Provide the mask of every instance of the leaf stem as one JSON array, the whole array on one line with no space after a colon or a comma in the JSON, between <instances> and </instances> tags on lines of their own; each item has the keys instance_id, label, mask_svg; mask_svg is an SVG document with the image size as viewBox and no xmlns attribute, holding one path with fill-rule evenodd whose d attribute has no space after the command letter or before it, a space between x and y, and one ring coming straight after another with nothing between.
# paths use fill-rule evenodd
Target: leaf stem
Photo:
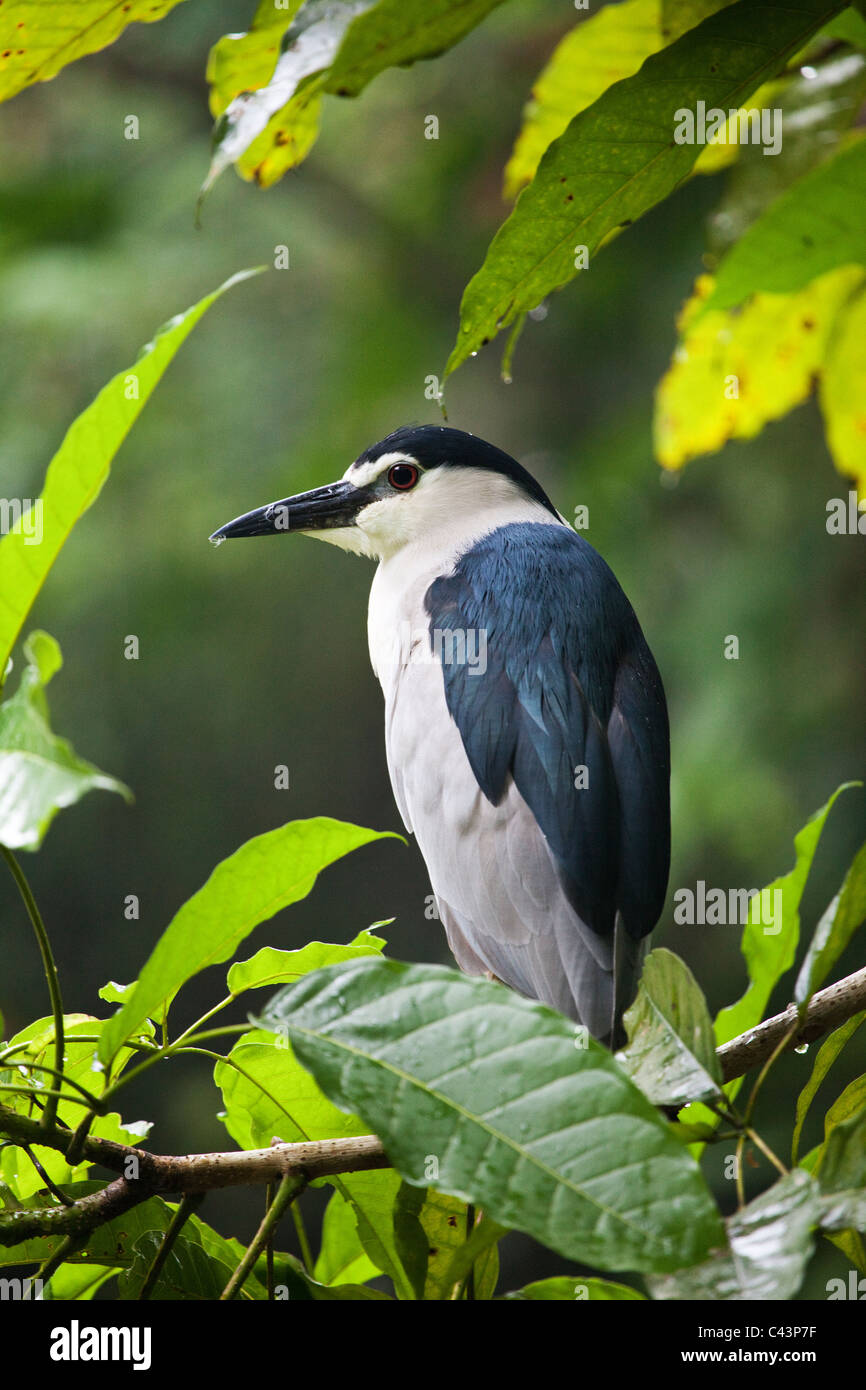
<instances>
[{"instance_id":1,"label":"leaf stem","mask_svg":"<svg viewBox=\"0 0 866 1390\"><path fill-rule=\"evenodd\" d=\"M282 1178L274 1200L270 1205L260 1226L240 1263L220 1296L220 1301L230 1301L238 1294L285 1210L303 1190L308 1183L305 1173L287 1172Z\"/></svg>"},{"instance_id":2,"label":"leaf stem","mask_svg":"<svg viewBox=\"0 0 866 1390\"><path fill-rule=\"evenodd\" d=\"M138 1301L148 1301L167 1259L184 1225L196 1208L200 1206L206 1195L202 1192L191 1194L185 1194L177 1207L151 1264L138 1296Z\"/></svg>"},{"instance_id":3,"label":"leaf stem","mask_svg":"<svg viewBox=\"0 0 866 1390\"><path fill-rule=\"evenodd\" d=\"M62 997L57 969L45 926L29 884L14 854L4 845L0 845L0 850L17 885L35 933L39 947L53 1012L55 1032L55 1066L58 1073L62 1074L65 1046ZM53 1128L56 1120L58 1097L57 1093L48 1093L48 1101L42 1116L42 1126L47 1129Z\"/></svg>"}]
</instances>

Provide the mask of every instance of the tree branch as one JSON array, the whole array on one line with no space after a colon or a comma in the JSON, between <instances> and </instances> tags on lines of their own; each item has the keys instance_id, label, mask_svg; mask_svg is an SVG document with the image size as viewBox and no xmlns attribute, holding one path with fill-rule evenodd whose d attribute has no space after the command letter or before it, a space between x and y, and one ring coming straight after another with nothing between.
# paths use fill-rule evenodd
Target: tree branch
<instances>
[{"instance_id":1,"label":"tree branch","mask_svg":"<svg viewBox=\"0 0 866 1390\"><path fill-rule=\"evenodd\" d=\"M278 1182L290 1177L302 1185L321 1176L391 1167L380 1140L373 1135L299 1143L277 1143L265 1149L169 1156L88 1136L83 1143L83 1159L123 1175L100 1191L80 1199L72 1205L0 1212L0 1246L11 1246L38 1235L73 1235L86 1233L154 1195L198 1193L232 1186ZM805 1011L800 1028L791 1032L788 1049L812 1042L866 1008L866 971L866 967L816 994ZM764 1065L797 1019L797 1006L792 1004L784 1011L717 1049L726 1082ZM73 1141L73 1131L58 1129L46 1132L39 1122L0 1105L0 1132L21 1145L34 1144L66 1154ZM291 1181L284 1190L294 1190L297 1184Z\"/></svg>"},{"instance_id":2,"label":"tree branch","mask_svg":"<svg viewBox=\"0 0 866 1390\"><path fill-rule=\"evenodd\" d=\"M855 1014L866 1009L866 967L813 995L800 1026L793 1034L786 1050L807 1044L834 1030ZM797 1019L798 1007L792 1003L785 1011L765 1021L717 1049L724 1081L728 1082L762 1066Z\"/></svg>"}]
</instances>

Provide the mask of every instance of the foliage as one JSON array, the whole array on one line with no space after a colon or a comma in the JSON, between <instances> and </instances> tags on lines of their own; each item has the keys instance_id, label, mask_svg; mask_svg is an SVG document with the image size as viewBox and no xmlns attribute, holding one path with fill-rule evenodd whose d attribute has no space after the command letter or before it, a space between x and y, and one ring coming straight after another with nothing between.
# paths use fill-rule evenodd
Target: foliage
<instances>
[{"instance_id":1,"label":"foliage","mask_svg":"<svg viewBox=\"0 0 866 1390\"><path fill-rule=\"evenodd\" d=\"M61 662L56 641L37 629L26 639L19 687L0 707L0 843L42 948L53 1011L0 1045L1 1163L0 1264L49 1269L49 1296L88 1299L107 1281L118 1298L219 1298L247 1254L184 1206L153 1196L69 1246L54 1234L16 1241L15 1223L29 1212L58 1212L103 1190L80 1148L86 1135L143 1151L148 1126L119 1112L143 1071L187 1053L211 1058L227 1133L246 1151L283 1141L380 1136L393 1168L335 1174L319 1250L302 1260L274 1250L243 1277L240 1298L623 1301L646 1296L632 1284L557 1276L499 1295L497 1244L514 1228L577 1264L642 1280L649 1298L795 1298L822 1231L860 1259L866 1219L866 1077L857 1077L826 1110L822 1142L797 1164L802 1131L819 1086L864 1018L858 1014L824 1041L792 1116L792 1163L784 1165L755 1124L766 1067L739 1108L740 1081L724 1086L715 1046L763 1019L776 986L797 963L804 889L837 791L795 837L795 867L763 891L782 895L780 928L770 934L755 907L741 941L748 988L713 1020L695 977L671 951L651 953L629 1021L630 1045L614 1058L554 1011L448 969L387 960L373 928L345 944L312 941L295 953L266 948L228 968L225 994L190 1027L176 1029L171 1008L183 987L206 968L229 961L255 926L308 895L322 869L384 834L324 817L290 823L251 839L223 861L164 929L132 985L103 987L110 1017L64 1012L43 924L12 850L38 848L54 815L92 789L127 790L80 758L49 727L44 689ZM730 170L725 214L739 235L714 251L713 276L700 278L680 321L681 340L658 394L657 455L667 468L759 430L804 399L817 379L830 449L839 468L866 488L866 428L854 390L864 355L863 223L853 199L863 175L863 140L852 132L864 75L862 21L830 0L731 4L631 1L588 18L560 41L539 80L506 171L506 192L519 198L463 296L459 338L445 374L511 326L505 365L525 315L587 267L610 240L699 172ZM497 0L309 0L279 9L262 0L248 34L221 39L207 62L217 140L206 187L230 164L265 188L307 157L326 97L356 97L382 70L444 53L496 8ZM72 426L50 466L40 501L45 537L30 552L27 514L0 543L0 668L3 672L35 599L73 528L107 481L114 456L186 335L233 279L161 329L130 370L116 376ZM0 100L115 39L129 21L159 19L171 6L48 5L11 0L2 8ZM863 847L806 947L793 988L801 1010L826 979L866 915ZM730 141L740 112L760 112L768 99L801 115L794 157L784 156L765 202L754 196L748 169L766 156ZM733 112L710 149L674 141L677 112L703 102ZM736 1213L725 1218L709 1187L705 1156L735 1143ZM249 1024L212 1026L211 1019L252 990L281 987ZM15 1117L38 1118L45 1141L75 1137L65 1154L49 1142L15 1143ZM747 1202L742 1160L748 1145L763 1156L762 1191ZM680 1111L673 1124L656 1107Z\"/></svg>"}]
</instances>

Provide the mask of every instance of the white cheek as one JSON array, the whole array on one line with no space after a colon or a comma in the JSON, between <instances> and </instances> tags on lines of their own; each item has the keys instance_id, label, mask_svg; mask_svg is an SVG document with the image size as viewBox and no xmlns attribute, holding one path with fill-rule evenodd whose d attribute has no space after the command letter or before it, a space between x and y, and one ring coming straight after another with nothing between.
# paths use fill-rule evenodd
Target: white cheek
<instances>
[{"instance_id":1,"label":"white cheek","mask_svg":"<svg viewBox=\"0 0 866 1390\"><path fill-rule=\"evenodd\" d=\"M371 549L369 538L356 526L344 528L327 528L312 530L299 530L293 534L304 535L334 545L346 552L360 555L370 558L375 558L376 550Z\"/></svg>"}]
</instances>

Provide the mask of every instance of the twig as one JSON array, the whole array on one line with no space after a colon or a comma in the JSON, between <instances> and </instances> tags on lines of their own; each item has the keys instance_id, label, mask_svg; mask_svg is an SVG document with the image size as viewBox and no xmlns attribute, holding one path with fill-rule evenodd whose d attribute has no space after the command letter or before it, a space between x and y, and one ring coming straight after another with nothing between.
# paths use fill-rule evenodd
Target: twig
<instances>
[{"instance_id":1,"label":"twig","mask_svg":"<svg viewBox=\"0 0 866 1390\"><path fill-rule=\"evenodd\" d=\"M169 1255L184 1225L192 1213L204 1201L204 1192L184 1196L174 1214L161 1242L138 1295L139 1302L148 1300Z\"/></svg>"},{"instance_id":2,"label":"twig","mask_svg":"<svg viewBox=\"0 0 866 1390\"><path fill-rule=\"evenodd\" d=\"M262 1250L267 1244L272 1233L286 1209L304 1189L308 1183L305 1173L295 1171L285 1173L274 1199L270 1205L258 1230L237 1268L220 1296L220 1301L230 1301L237 1295L255 1264Z\"/></svg>"},{"instance_id":3,"label":"twig","mask_svg":"<svg viewBox=\"0 0 866 1390\"><path fill-rule=\"evenodd\" d=\"M799 1026L792 1034L785 1047L791 1049L810 1043L836 1028L866 1007L866 967L814 995ZM785 1011L747 1031L717 1049L724 1081L728 1082L763 1065L798 1019L798 1006L791 1003Z\"/></svg>"},{"instance_id":4,"label":"twig","mask_svg":"<svg viewBox=\"0 0 866 1390\"><path fill-rule=\"evenodd\" d=\"M0 852L6 861L18 888L37 938L53 1012L55 1035L55 1068L58 1073L62 1073L65 1050L63 1008L58 972L45 926L27 879L11 851L4 845L0 845ZM41 1119L42 1126L46 1129L52 1129L56 1119L58 1099L56 1093L50 1092Z\"/></svg>"}]
</instances>

